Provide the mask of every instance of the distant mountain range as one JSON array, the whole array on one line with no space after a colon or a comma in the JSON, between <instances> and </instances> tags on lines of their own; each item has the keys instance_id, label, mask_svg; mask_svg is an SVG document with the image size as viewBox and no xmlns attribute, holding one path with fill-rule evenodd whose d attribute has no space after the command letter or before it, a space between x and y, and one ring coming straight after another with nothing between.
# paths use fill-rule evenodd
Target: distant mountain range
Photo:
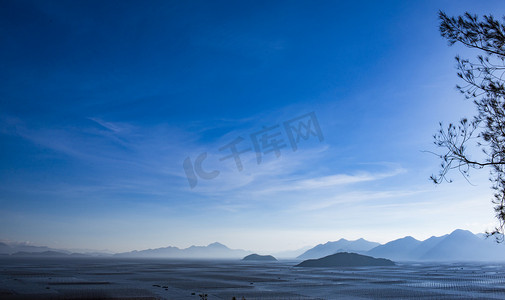
<instances>
[{"instance_id":1,"label":"distant mountain range","mask_svg":"<svg viewBox=\"0 0 505 300\"><path fill-rule=\"evenodd\" d=\"M0 254L3 254L8 255L20 252L23 253L39 253L51 251L59 252L69 254L71 253L69 251L53 249L45 246L35 246L24 243L9 243L9 244L2 242L0 242Z\"/></svg>"},{"instance_id":2,"label":"distant mountain range","mask_svg":"<svg viewBox=\"0 0 505 300\"><path fill-rule=\"evenodd\" d=\"M340 240L332 242L328 242L324 244L320 244L308 250L296 258L301 259L315 259L320 258L340 252L348 252L363 253L376 247L380 245L379 243L373 242L368 241L362 238L354 241L350 241L342 238Z\"/></svg>"},{"instance_id":3,"label":"distant mountain range","mask_svg":"<svg viewBox=\"0 0 505 300\"><path fill-rule=\"evenodd\" d=\"M243 258L243 257L253 253L250 251L231 249L224 245L216 242L208 245L209 246L192 246L188 248L182 249L175 247L167 247L137 251L128 252L115 254L116 257L138 257L161 258L178 258L221 259Z\"/></svg>"},{"instance_id":4,"label":"distant mountain range","mask_svg":"<svg viewBox=\"0 0 505 300\"><path fill-rule=\"evenodd\" d=\"M44 246L36 246L25 243L12 243L0 242L0 255L3 256L9 255L22 256L64 256L71 255L75 257L78 256L91 256L95 257L102 256L110 256L112 253L106 251L86 250L75 250L73 251L60 249L56 249Z\"/></svg>"},{"instance_id":5,"label":"distant mountain range","mask_svg":"<svg viewBox=\"0 0 505 300\"><path fill-rule=\"evenodd\" d=\"M496 244L493 238L487 239L481 234L474 234L469 231L458 229L449 234L420 241L409 236L392 241L382 245L362 239L351 241L343 239L318 245L307 250L296 258L301 259L317 259L340 252L352 252L373 257L390 259L396 261L505 261L505 244ZM171 246L159 248L113 254L100 252L75 253L72 251L57 249L41 246L36 246L20 243L8 243L0 242L0 256L67 256L71 257L104 256L131 258L163 258L186 259L240 259L252 253L251 251L231 249L221 243L213 243L206 246L193 246L183 249ZM276 254L277 257L292 258L306 249L299 250L283 252L292 256L281 256Z\"/></svg>"},{"instance_id":6,"label":"distant mountain range","mask_svg":"<svg viewBox=\"0 0 505 300\"><path fill-rule=\"evenodd\" d=\"M401 261L505 261L505 244L498 244L492 239L485 239L480 235L476 235L468 231L459 229L452 232L451 234L438 237L432 237L423 241L417 240L409 236L399 239L390 242L376 247L367 252L367 255Z\"/></svg>"}]
</instances>

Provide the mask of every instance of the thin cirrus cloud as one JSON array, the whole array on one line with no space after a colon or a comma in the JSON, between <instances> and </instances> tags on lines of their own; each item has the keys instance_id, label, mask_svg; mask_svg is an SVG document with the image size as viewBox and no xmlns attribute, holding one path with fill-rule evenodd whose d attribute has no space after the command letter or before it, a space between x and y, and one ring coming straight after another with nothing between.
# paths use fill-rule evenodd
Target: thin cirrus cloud
<instances>
[{"instance_id":1,"label":"thin cirrus cloud","mask_svg":"<svg viewBox=\"0 0 505 300\"><path fill-rule=\"evenodd\" d=\"M361 203L365 203L371 200L378 200L383 199L388 200L408 197L426 192L422 190L417 191L407 190L386 190L384 191L355 191L347 192L328 198L324 198L308 203L305 202L301 204L294 206L292 210L295 211L313 211L322 210L337 206L346 204L357 205ZM390 205L397 206L400 204L382 204L383 205ZM417 205L417 202L410 203ZM375 202L379 204L383 202ZM404 202L400 205L404 205Z\"/></svg>"},{"instance_id":2,"label":"thin cirrus cloud","mask_svg":"<svg viewBox=\"0 0 505 300\"><path fill-rule=\"evenodd\" d=\"M93 117L88 117L89 120L91 120L95 122L104 128L105 128L115 133L130 132L133 128L134 127L126 123L110 122L105 121L99 118Z\"/></svg>"},{"instance_id":3,"label":"thin cirrus cloud","mask_svg":"<svg viewBox=\"0 0 505 300\"><path fill-rule=\"evenodd\" d=\"M206 166L209 170L218 169L220 170L219 176L214 179L206 181L201 179L192 191L193 193L210 194L217 194L246 189L249 194L257 194L267 192L275 192L275 186L281 189L295 178L301 178L297 173L304 173L317 171L317 167L315 167L315 162L327 155L329 148L327 145L319 145L319 146L294 152L286 152L277 158L273 155L258 164L254 152L241 156L244 167L243 171L238 171L236 165L232 160L223 162L218 161L222 154L214 151L209 153L209 162ZM190 189L185 186L184 189Z\"/></svg>"},{"instance_id":4,"label":"thin cirrus cloud","mask_svg":"<svg viewBox=\"0 0 505 300\"><path fill-rule=\"evenodd\" d=\"M294 180L287 184L283 185L279 185L270 189L269 192L277 192L295 190L318 190L324 188L328 188L345 185L378 180L398 175L407 171L403 168L399 168L389 172L381 173L360 172L354 175L344 174L336 174L308 179Z\"/></svg>"}]
</instances>

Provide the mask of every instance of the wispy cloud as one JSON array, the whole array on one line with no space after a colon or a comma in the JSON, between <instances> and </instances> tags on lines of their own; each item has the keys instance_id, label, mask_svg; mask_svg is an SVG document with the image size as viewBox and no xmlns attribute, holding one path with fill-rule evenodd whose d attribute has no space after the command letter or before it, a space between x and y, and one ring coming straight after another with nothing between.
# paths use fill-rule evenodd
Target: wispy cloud
<instances>
[{"instance_id":1,"label":"wispy cloud","mask_svg":"<svg viewBox=\"0 0 505 300\"><path fill-rule=\"evenodd\" d=\"M308 179L291 180L288 182L277 183L276 185L261 191L272 193L272 192L293 191L303 191L318 190L336 187L339 186L378 180L394 176L406 172L405 169L400 168L384 173L372 173L364 171L352 175L348 174L337 174L312 178Z\"/></svg>"},{"instance_id":2,"label":"wispy cloud","mask_svg":"<svg viewBox=\"0 0 505 300\"><path fill-rule=\"evenodd\" d=\"M422 193L425 191L393 190L386 190L382 191L378 190L379 191L357 191L345 192L339 195L327 198L315 199L309 202L304 202L293 207L293 210L300 211L312 211L326 209L334 206L348 204L359 205L357 204L373 200L384 199L388 199L388 200L402 197L406 197Z\"/></svg>"},{"instance_id":3,"label":"wispy cloud","mask_svg":"<svg viewBox=\"0 0 505 300\"><path fill-rule=\"evenodd\" d=\"M96 117L88 117L88 119L95 122L105 128L115 133L122 133L129 132L132 130L133 126L129 124L122 122L121 123L117 122L108 122Z\"/></svg>"}]
</instances>

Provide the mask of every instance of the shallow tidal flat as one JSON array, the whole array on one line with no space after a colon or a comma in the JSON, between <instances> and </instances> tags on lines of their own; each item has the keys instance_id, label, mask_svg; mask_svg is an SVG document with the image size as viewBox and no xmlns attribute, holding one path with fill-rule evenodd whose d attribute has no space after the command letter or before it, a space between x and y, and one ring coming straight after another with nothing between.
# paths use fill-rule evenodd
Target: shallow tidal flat
<instances>
[{"instance_id":1,"label":"shallow tidal flat","mask_svg":"<svg viewBox=\"0 0 505 300\"><path fill-rule=\"evenodd\" d=\"M460 298L505 299L505 264L406 264L399 263L395 266L384 267L336 268L305 268L293 267L297 262L290 261L270 262L214 261L182 261L155 259L66 258L57 259L1 258L0 263L0 299L200 299L199 294L208 294L208 299L228 299L244 297L248 300L257 299L353 299L398 298L449 299Z\"/></svg>"}]
</instances>

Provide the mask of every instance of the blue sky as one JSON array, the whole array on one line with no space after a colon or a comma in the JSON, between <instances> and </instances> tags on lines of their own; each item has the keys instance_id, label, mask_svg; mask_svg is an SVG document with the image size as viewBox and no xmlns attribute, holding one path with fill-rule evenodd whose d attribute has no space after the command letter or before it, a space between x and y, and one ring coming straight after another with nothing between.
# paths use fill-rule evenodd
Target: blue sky
<instances>
[{"instance_id":1,"label":"blue sky","mask_svg":"<svg viewBox=\"0 0 505 300\"><path fill-rule=\"evenodd\" d=\"M266 252L297 248L343 237L350 239L362 237L382 243L408 234L420 239L462 228L480 232L493 227L494 223L487 171L472 173L472 186L457 174L453 174L454 183L435 186L427 178L438 171L438 159L422 150L433 150L432 139L440 120L447 123L473 114L473 105L457 94L454 55L473 57L477 54L459 46L449 47L438 33L438 9L453 15L468 12L501 16L505 5L502 1L274 1L148 1L1 1L0 18L0 77L0 239L68 248L89 248L119 251L167 246L201 245L219 241L229 246ZM287 145L278 152L263 153L259 165L253 150L240 155L244 170L238 171L233 159L219 160L229 152L218 150L241 136L240 150L253 147L251 135L279 124L275 130ZM324 138L321 142L315 135L301 141L294 152L282 127L285 121L313 112ZM201 153L208 153L201 167L207 172L220 171L214 179L202 179L191 189L182 164L188 156L193 164Z\"/></svg>"}]
</instances>

